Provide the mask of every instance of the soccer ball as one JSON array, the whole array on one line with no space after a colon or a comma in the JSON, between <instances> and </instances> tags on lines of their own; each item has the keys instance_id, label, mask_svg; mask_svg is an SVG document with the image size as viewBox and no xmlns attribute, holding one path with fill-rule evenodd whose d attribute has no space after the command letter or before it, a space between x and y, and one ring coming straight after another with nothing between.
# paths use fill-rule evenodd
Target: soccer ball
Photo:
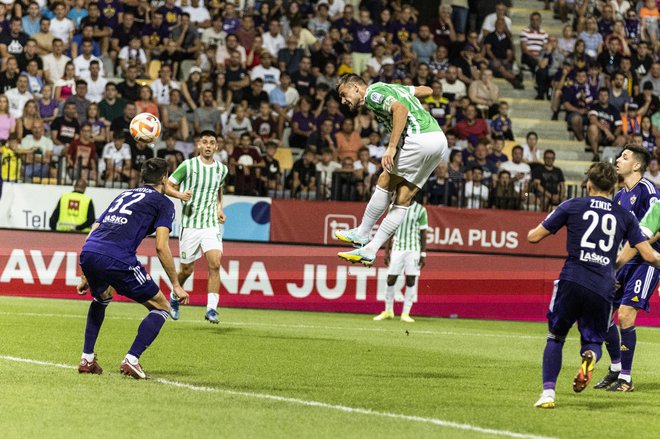
<instances>
[{"instance_id":1,"label":"soccer ball","mask_svg":"<svg viewBox=\"0 0 660 439\"><path fill-rule=\"evenodd\" d=\"M135 140L147 143L152 143L160 136L161 130L161 122L157 117L149 113L140 113L133 118L130 124L130 133Z\"/></svg>"}]
</instances>

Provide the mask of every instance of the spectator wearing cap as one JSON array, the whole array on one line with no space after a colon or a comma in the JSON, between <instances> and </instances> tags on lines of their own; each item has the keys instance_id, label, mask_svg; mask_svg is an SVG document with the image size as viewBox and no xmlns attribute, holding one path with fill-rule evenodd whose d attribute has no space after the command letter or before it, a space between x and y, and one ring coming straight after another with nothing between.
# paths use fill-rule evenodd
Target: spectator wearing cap
<instances>
[{"instance_id":1,"label":"spectator wearing cap","mask_svg":"<svg viewBox=\"0 0 660 439\"><path fill-rule=\"evenodd\" d=\"M394 63L393 59L388 55L386 55L386 49L384 45L380 44L376 44L373 49L372 55L367 63L367 68L369 72L371 77L376 77L380 72L385 61L391 61L392 65Z\"/></svg>"},{"instance_id":2,"label":"spectator wearing cap","mask_svg":"<svg viewBox=\"0 0 660 439\"><path fill-rule=\"evenodd\" d=\"M642 93L635 97L632 101L639 106L638 115L651 115L659 111L660 111L660 100L653 92L653 84L650 82L644 82L642 86Z\"/></svg>"}]
</instances>

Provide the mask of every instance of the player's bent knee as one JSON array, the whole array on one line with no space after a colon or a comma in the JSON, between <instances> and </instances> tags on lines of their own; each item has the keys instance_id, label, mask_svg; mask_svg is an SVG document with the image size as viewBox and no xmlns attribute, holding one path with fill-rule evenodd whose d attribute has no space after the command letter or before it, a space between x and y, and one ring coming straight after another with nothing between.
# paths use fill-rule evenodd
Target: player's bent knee
<instances>
[{"instance_id":1,"label":"player's bent knee","mask_svg":"<svg viewBox=\"0 0 660 439\"><path fill-rule=\"evenodd\" d=\"M387 280L387 286L394 286L398 277L399 276L392 275L388 275Z\"/></svg>"},{"instance_id":2,"label":"player's bent knee","mask_svg":"<svg viewBox=\"0 0 660 439\"><path fill-rule=\"evenodd\" d=\"M170 312L171 309L169 301L166 297L162 292L163 291L159 291L156 295L144 303L145 307L146 307L150 310L156 310Z\"/></svg>"},{"instance_id":3,"label":"player's bent knee","mask_svg":"<svg viewBox=\"0 0 660 439\"><path fill-rule=\"evenodd\" d=\"M193 273L194 269L194 262L189 264L183 263L180 264L180 272L186 276L190 276Z\"/></svg>"}]
</instances>

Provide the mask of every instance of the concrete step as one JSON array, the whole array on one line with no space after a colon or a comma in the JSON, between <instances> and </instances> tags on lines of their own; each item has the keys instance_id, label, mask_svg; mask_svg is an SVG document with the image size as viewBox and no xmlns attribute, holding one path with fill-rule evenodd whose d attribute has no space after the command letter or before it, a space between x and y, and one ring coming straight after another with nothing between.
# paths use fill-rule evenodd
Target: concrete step
<instances>
[{"instance_id":1,"label":"concrete step","mask_svg":"<svg viewBox=\"0 0 660 439\"><path fill-rule=\"evenodd\" d=\"M563 121L556 121L526 118L511 117L514 136L519 137L524 137L528 131L535 131L538 135L540 139L564 139L568 140L569 136L566 127L566 123Z\"/></svg>"},{"instance_id":2,"label":"concrete step","mask_svg":"<svg viewBox=\"0 0 660 439\"><path fill-rule=\"evenodd\" d=\"M592 163L591 161L563 160L556 160L554 165L563 170L563 172L566 180L572 180L581 181L584 177L586 171Z\"/></svg>"}]
</instances>

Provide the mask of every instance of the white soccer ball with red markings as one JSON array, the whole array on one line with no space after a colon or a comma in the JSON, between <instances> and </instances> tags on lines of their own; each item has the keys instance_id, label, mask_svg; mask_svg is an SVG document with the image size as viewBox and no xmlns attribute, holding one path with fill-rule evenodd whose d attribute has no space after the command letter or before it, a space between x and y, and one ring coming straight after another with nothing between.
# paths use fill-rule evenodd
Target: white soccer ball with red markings
<instances>
[{"instance_id":1,"label":"white soccer ball with red markings","mask_svg":"<svg viewBox=\"0 0 660 439\"><path fill-rule=\"evenodd\" d=\"M148 143L152 143L160 136L161 130L161 122L157 117L149 113L140 113L133 118L130 124L130 132L133 138L137 141Z\"/></svg>"}]
</instances>

